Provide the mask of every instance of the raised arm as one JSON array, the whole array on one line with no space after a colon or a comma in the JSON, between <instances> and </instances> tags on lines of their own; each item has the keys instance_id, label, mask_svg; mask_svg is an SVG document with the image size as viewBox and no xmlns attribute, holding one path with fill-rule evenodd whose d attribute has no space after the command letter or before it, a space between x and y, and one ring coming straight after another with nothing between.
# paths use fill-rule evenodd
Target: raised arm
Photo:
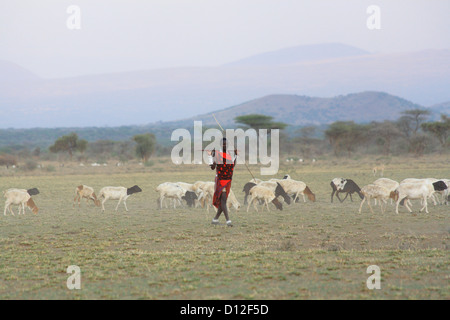
<instances>
[{"instance_id":1,"label":"raised arm","mask_svg":"<svg viewBox=\"0 0 450 320\"><path fill-rule=\"evenodd\" d=\"M209 157L209 165L211 169L211 170L215 170L216 166L215 157L215 151L214 149L211 151L207 151L207 152L209 156L208 159Z\"/></svg>"}]
</instances>

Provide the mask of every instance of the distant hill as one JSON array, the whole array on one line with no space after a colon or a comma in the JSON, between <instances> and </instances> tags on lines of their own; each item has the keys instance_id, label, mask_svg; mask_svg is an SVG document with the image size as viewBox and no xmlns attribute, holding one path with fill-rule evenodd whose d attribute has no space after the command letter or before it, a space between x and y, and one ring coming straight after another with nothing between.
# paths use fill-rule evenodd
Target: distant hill
<instances>
[{"instance_id":1,"label":"distant hill","mask_svg":"<svg viewBox=\"0 0 450 320\"><path fill-rule=\"evenodd\" d=\"M295 128L307 125L317 125L323 127L335 121L347 121L352 120L358 123L367 123L372 121L395 120L399 118L401 111L424 107L399 97L382 92L362 92L328 98L322 98L292 95L269 95L227 108L215 111L214 114L223 126L233 128L237 126L234 120L236 116L255 113L273 116L276 121L281 121L291 125L286 129L292 133ZM218 127L211 113L206 113L198 116L166 122L156 122L151 124L138 126L96 127L40 128L28 129L0 129L0 149L9 146L25 146L32 148L37 146L46 148L54 142L60 136L75 132L83 139L90 141L103 140L110 140L121 141L131 139L134 135L149 132L155 133L159 143L163 145L171 145L170 139L172 131L177 128L193 129L194 121L202 121L205 127ZM429 108L434 112L431 119L438 119L448 103Z\"/></svg>"},{"instance_id":2,"label":"distant hill","mask_svg":"<svg viewBox=\"0 0 450 320\"><path fill-rule=\"evenodd\" d=\"M363 92L327 98L321 98L292 95L270 95L257 99L219 111L215 111L215 116L220 119L223 123L228 124L234 123L233 119L237 116L256 113L273 116L276 121L281 121L293 125L313 125L328 124L335 121L348 121L352 120L358 123L365 123L373 121L394 120L398 119L402 111L410 109L423 108L422 106L398 97L382 92ZM214 120L210 113L192 118L191 120L202 120L206 124L213 124Z\"/></svg>"},{"instance_id":3,"label":"distant hill","mask_svg":"<svg viewBox=\"0 0 450 320\"><path fill-rule=\"evenodd\" d=\"M259 66L282 65L299 63L307 61L316 61L334 59L345 58L366 55L370 54L370 53L361 49L347 45L338 43L331 43L329 44L323 44L299 46L260 54L249 57L233 62L227 64L224 66Z\"/></svg>"},{"instance_id":4,"label":"distant hill","mask_svg":"<svg viewBox=\"0 0 450 320\"><path fill-rule=\"evenodd\" d=\"M450 50L430 50L418 52L389 54L370 54L360 49L338 44L297 47L254 56L219 67L194 67L136 71L58 79L42 79L30 72L14 64L0 62L0 124L0 128L16 128L95 127L151 124L160 121L176 121L222 109L273 94L324 97L330 97L368 91L388 92L419 104L427 106L450 100ZM301 118L312 118L311 109L306 108L302 113ZM329 121L325 114L318 121Z\"/></svg>"},{"instance_id":5,"label":"distant hill","mask_svg":"<svg viewBox=\"0 0 450 320\"><path fill-rule=\"evenodd\" d=\"M16 83L24 81L36 81L41 79L39 77L28 70L14 63L8 61L0 60L0 83L5 83L12 82Z\"/></svg>"},{"instance_id":6,"label":"distant hill","mask_svg":"<svg viewBox=\"0 0 450 320\"><path fill-rule=\"evenodd\" d=\"M440 118L440 114L445 114L448 116L450 116L450 101L449 101L442 103L431 106L430 107L434 114L434 117L432 118L438 119Z\"/></svg>"}]
</instances>

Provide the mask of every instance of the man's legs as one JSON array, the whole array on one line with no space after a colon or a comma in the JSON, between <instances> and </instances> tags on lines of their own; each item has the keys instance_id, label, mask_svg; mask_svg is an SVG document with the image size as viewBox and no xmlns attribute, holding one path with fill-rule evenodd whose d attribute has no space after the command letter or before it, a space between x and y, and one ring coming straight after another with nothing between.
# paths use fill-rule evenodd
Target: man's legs
<instances>
[{"instance_id":1,"label":"man's legs","mask_svg":"<svg viewBox=\"0 0 450 320\"><path fill-rule=\"evenodd\" d=\"M220 205L218 209L217 213L212 222L214 224L218 224L218 220L222 212L224 213L227 223L228 226L232 226L231 220L229 218L227 204L227 198L226 191L224 188L224 192L222 192L220 200L221 200Z\"/></svg>"}]
</instances>

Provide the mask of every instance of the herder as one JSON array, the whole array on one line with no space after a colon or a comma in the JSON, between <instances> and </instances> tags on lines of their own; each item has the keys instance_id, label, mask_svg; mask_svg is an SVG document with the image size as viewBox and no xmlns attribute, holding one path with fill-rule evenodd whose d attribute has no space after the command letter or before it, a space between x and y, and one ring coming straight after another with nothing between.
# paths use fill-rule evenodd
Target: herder
<instances>
[{"instance_id":1,"label":"herder","mask_svg":"<svg viewBox=\"0 0 450 320\"><path fill-rule=\"evenodd\" d=\"M211 156L210 161L210 166L212 170L216 169L215 190L213 197L213 205L218 209L216 215L212 221L212 224L218 224L220 215L223 212L225 216L227 225L231 227L233 226L228 213L227 200L231 187L233 172L237 157L237 151L235 150L234 160L231 155L227 150L227 142L226 138L222 138L222 151L217 151L213 150L208 152Z\"/></svg>"}]
</instances>

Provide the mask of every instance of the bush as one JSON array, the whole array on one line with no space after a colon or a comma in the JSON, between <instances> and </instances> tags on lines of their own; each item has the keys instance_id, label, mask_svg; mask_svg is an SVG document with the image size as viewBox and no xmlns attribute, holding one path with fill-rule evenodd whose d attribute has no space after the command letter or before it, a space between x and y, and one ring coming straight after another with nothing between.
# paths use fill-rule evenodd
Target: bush
<instances>
[{"instance_id":1,"label":"bush","mask_svg":"<svg viewBox=\"0 0 450 320\"><path fill-rule=\"evenodd\" d=\"M5 167L9 168L9 166L17 165L17 159L15 156L7 154L2 154L4 155L0 155L0 165L7 166Z\"/></svg>"},{"instance_id":2,"label":"bush","mask_svg":"<svg viewBox=\"0 0 450 320\"><path fill-rule=\"evenodd\" d=\"M147 167L150 167L154 165L156 163L152 160L148 160L150 161L147 161L143 164Z\"/></svg>"},{"instance_id":3,"label":"bush","mask_svg":"<svg viewBox=\"0 0 450 320\"><path fill-rule=\"evenodd\" d=\"M38 164L35 161L31 160L27 160L25 163L24 167L22 168L27 171L31 171L36 169Z\"/></svg>"}]
</instances>

